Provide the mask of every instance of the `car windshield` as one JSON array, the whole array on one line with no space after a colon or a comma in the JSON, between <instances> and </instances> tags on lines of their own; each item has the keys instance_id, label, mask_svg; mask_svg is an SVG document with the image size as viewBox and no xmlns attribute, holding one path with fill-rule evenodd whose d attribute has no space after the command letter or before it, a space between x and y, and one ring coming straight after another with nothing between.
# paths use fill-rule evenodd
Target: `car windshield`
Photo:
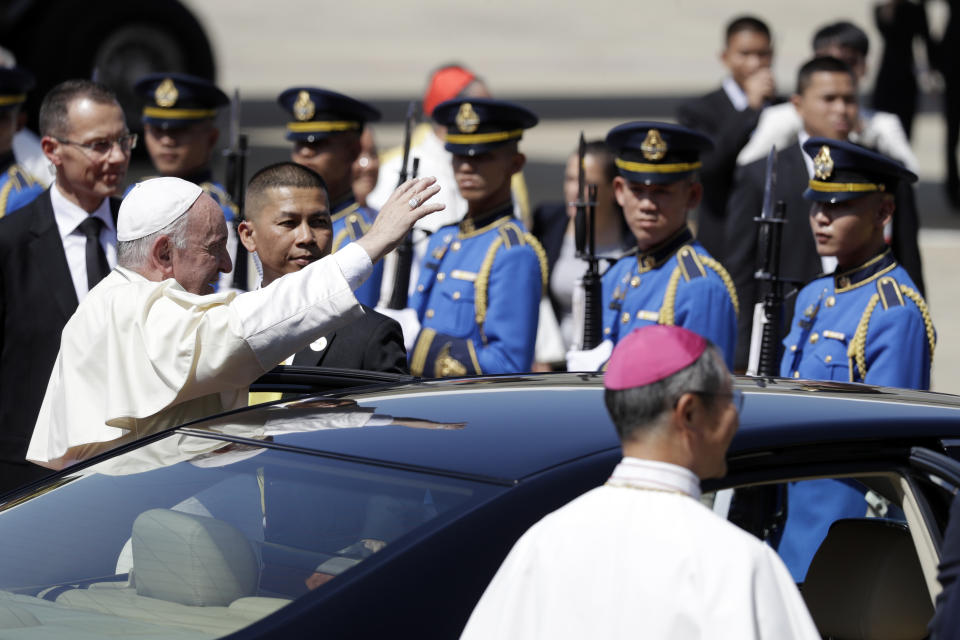
<instances>
[{"instance_id":1,"label":"car windshield","mask_svg":"<svg viewBox=\"0 0 960 640\"><path fill-rule=\"evenodd\" d=\"M431 528L500 491L499 487L462 479L178 433L57 480L24 499L6 504L0 514L0 535L6 547L0 557L0 609L13 612L27 639L33 626L38 636L55 629L59 637L99 637L108 629L112 635L158 638L219 637L248 625L330 581L404 537L416 540L418 529Z\"/></svg>"}]
</instances>

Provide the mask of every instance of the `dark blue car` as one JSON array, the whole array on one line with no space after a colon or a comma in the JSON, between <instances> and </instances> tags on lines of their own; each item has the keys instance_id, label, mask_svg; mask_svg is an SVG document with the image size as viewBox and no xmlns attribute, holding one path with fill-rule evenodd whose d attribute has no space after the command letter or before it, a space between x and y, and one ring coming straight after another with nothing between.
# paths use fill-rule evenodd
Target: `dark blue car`
<instances>
[{"instance_id":1,"label":"dark blue car","mask_svg":"<svg viewBox=\"0 0 960 640\"><path fill-rule=\"evenodd\" d=\"M364 386L300 395L185 425L107 454L7 496L0 510L0 637L274 638L457 638L478 598L516 539L539 518L604 481L620 458L619 444L603 405L601 377L563 374L376 383L377 377L290 369L258 384L260 391L310 391L333 382ZM740 430L729 452L729 476L705 486L704 504L775 546L789 514L786 483L841 476L865 494L863 517L835 522L808 569L801 589L822 634L837 637L924 637L938 591L937 562L950 501L959 484L960 398L845 384L742 378L737 385L746 395ZM590 563L591 549L583 549L570 564Z\"/></svg>"}]
</instances>

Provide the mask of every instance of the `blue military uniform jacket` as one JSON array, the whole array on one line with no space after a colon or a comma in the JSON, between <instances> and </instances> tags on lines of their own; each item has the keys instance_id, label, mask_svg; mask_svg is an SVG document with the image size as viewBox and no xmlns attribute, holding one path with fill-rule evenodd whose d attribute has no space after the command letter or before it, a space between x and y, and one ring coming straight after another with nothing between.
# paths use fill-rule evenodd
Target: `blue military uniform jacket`
<instances>
[{"instance_id":1,"label":"blue military uniform jacket","mask_svg":"<svg viewBox=\"0 0 960 640\"><path fill-rule=\"evenodd\" d=\"M44 187L31 175L19 165L15 163L13 152L0 156L0 217L23 207L44 191Z\"/></svg>"},{"instance_id":2,"label":"blue military uniform jacket","mask_svg":"<svg viewBox=\"0 0 960 640\"><path fill-rule=\"evenodd\" d=\"M376 211L367 207L359 205L352 194L331 207L333 240L331 253L336 252L341 248L363 236L372 224L376 216ZM362 304L375 307L379 301L383 269L382 261L375 264L371 275L355 293L357 300Z\"/></svg>"},{"instance_id":3,"label":"blue military uniform jacket","mask_svg":"<svg viewBox=\"0 0 960 640\"><path fill-rule=\"evenodd\" d=\"M416 288L409 305L416 311L422 327L411 356L411 372L417 375L436 377L476 374L525 372L529 370L533 359L540 303L547 277L546 256L536 239L513 216L513 205L508 203L491 214L440 228L430 239Z\"/></svg>"},{"instance_id":4,"label":"blue military uniform jacket","mask_svg":"<svg viewBox=\"0 0 960 640\"><path fill-rule=\"evenodd\" d=\"M784 341L784 354L781 364L781 376L819 380L837 380L916 389L929 389L931 360L937 338L926 305L906 271L894 260L891 251L887 250L856 269L817 279L803 288L797 298L793 326Z\"/></svg>"},{"instance_id":5,"label":"blue military uniform jacket","mask_svg":"<svg viewBox=\"0 0 960 640\"><path fill-rule=\"evenodd\" d=\"M785 351L781 364L781 376L795 378L860 382L879 385L921 389L929 388L930 367L936 336L926 305L907 273L887 250L855 269L817 279L804 287L798 295L793 325L784 342ZM811 561L833 522L839 518L862 517L866 514L865 487L852 480L822 479L791 483L788 488L788 514L778 551L795 580L802 582Z\"/></svg>"},{"instance_id":6,"label":"blue military uniform jacket","mask_svg":"<svg viewBox=\"0 0 960 640\"><path fill-rule=\"evenodd\" d=\"M604 338L617 342L635 328L655 324L681 326L711 340L723 353L728 366L732 368L736 339L738 304L735 288L726 270L695 241L689 228L685 227L664 243L651 251L627 255L610 268L602 277Z\"/></svg>"}]
</instances>

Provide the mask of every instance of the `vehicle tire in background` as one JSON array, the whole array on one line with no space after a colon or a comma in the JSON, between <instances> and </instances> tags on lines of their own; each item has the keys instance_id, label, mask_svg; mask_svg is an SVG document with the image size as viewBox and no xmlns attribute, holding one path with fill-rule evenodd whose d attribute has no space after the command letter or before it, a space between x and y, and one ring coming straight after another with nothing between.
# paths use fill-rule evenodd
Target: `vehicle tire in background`
<instances>
[{"instance_id":1,"label":"vehicle tire in background","mask_svg":"<svg viewBox=\"0 0 960 640\"><path fill-rule=\"evenodd\" d=\"M133 81L144 74L159 71L177 71L215 80L215 64L210 44L202 27L189 10L176 0L88 0L82 3L71 0L50 0L36 3L30 10L21 16L6 37L20 65L32 71L37 78L37 85L28 102L32 129L36 126L37 109L42 98L49 89L65 79L95 77L116 92L124 108L130 127L139 129L139 103L132 90Z\"/></svg>"}]
</instances>

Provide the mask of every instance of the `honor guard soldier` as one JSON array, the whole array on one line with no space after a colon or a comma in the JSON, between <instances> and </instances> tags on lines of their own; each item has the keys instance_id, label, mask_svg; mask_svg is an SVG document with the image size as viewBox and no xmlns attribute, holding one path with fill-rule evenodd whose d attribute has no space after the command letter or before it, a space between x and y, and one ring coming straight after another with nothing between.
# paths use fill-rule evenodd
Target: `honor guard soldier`
<instances>
[{"instance_id":1,"label":"honor guard soldier","mask_svg":"<svg viewBox=\"0 0 960 640\"><path fill-rule=\"evenodd\" d=\"M784 377L823 380L835 380L928 390L936 335L927 307L906 270L895 260L884 239L884 227L894 215L894 195L899 181L914 182L918 177L896 161L849 142L812 137L802 147L813 160L814 173L803 196L812 202L810 222L820 256L836 256L838 265L834 274L811 281L798 295L791 329L785 340L780 372ZM833 522L840 518L863 517L868 511L864 486L852 480L809 480L788 486L788 515L778 550L797 582L802 582L813 556Z\"/></svg>"},{"instance_id":2,"label":"honor guard soldier","mask_svg":"<svg viewBox=\"0 0 960 640\"><path fill-rule=\"evenodd\" d=\"M604 343L591 351L571 351L568 355L568 370L596 370L608 358L613 345L636 328L654 324L682 326L712 341L722 351L728 367L732 367L736 335L738 304L734 284L726 271L695 239L687 224L687 213L700 203L703 191L697 173L701 165L700 154L713 148L711 140L703 134L680 126L657 122L633 122L617 126L607 134L606 143L616 156L615 161L619 174L613 181L614 193L637 244L635 251L622 258L603 275L602 286Z\"/></svg>"},{"instance_id":3,"label":"honor guard soldier","mask_svg":"<svg viewBox=\"0 0 960 640\"><path fill-rule=\"evenodd\" d=\"M853 143L812 137L802 147L813 160L814 174L803 197L813 202L810 212L810 222L820 256L835 256L839 262L835 273L807 284L798 295L793 325L784 342L785 349L780 372L785 377L824 380L838 380L928 390L935 333L926 304L904 268L898 264L884 240L884 226L894 216L894 195L898 181L916 182L917 176L895 161Z\"/></svg>"},{"instance_id":4,"label":"honor guard soldier","mask_svg":"<svg viewBox=\"0 0 960 640\"><path fill-rule=\"evenodd\" d=\"M430 239L415 291L408 304L422 325L411 355L411 373L432 377L529 371L533 360L539 310L547 273L546 257L539 243L512 214L511 177L522 169L526 157L517 150L524 130L535 126L539 118L521 106L500 100L476 98L445 101L435 108L433 116L437 123L446 126L445 148L453 154L453 170L458 187L468 206L466 217L460 223L441 227ZM409 333L410 323L401 322Z\"/></svg>"},{"instance_id":5,"label":"honor guard soldier","mask_svg":"<svg viewBox=\"0 0 960 640\"><path fill-rule=\"evenodd\" d=\"M146 147L158 176L180 178L198 185L220 206L227 222L228 236L227 246L231 264L235 263L237 251L236 226L238 222L238 207L232 200L223 185L212 179L211 162L213 152L219 137L219 131L215 124L218 109L229 103L227 95L213 84L202 78L176 73L155 73L139 78L134 88L144 101L142 117ZM219 275L219 290L232 286L233 278L228 272Z\"/></svg>"},{"instance_id":6,"label":"honor guard soldier","mask_svg":"<svg viewBox=\"0 0 960 640\"><path fill-rule=\"evenodd\" d=\"M43 185L15 161L13 149L13 137L22 126L20 115L22 106L26 99L26 94L35 82L33 76L22 68L0 68L0 217L27 204L44 191Z\"/></svg>"},{"instance_id":7,"label":"honor guard soldier","mask_svg":"<svg viewBox=\"0 0 960 640\"><path fill-rule=\"evenodd\" d=\"M330 251L335 252L365 234L376 216L376 211L358 204L352 189L352 165L361 153L361 135L366 123L380 121L381 113L368 104L329 90L310 87L295 87L286 90L278 96L278 102L293 118L287 125L286 138L294 143L290 159L317 172L326 183L333 225L333 243ZM382 263L377 263L371 276L354 294L361 303L373 307L378 303L382 278Z\"/></svg>"}]
</instances>

